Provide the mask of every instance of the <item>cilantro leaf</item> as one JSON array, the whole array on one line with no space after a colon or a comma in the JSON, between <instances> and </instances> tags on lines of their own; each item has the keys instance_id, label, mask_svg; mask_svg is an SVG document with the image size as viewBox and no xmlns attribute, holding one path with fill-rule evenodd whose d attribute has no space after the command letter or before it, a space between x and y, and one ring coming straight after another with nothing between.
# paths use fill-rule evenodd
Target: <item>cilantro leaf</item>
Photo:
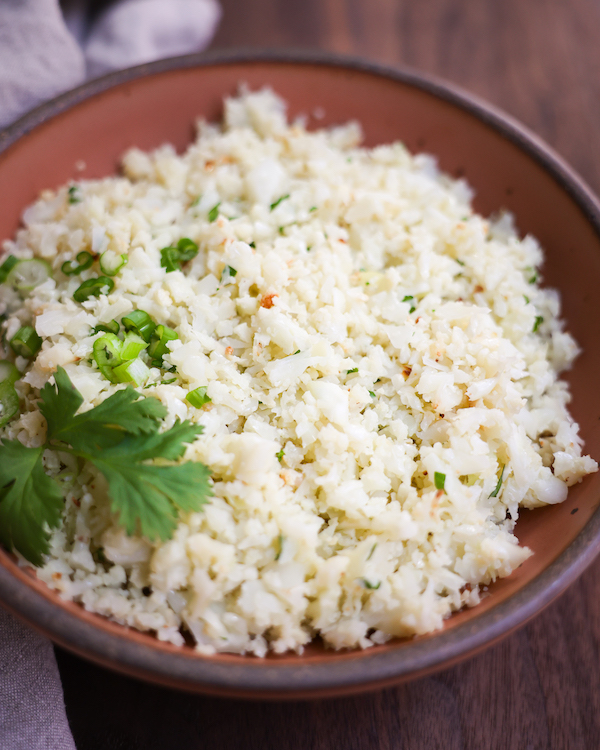
<instances>
[{"instance_id":1,"label":"cilantro leaf","mask_svg":"<svg viewBox=\"0 0 600 750\"><path fill-rule=\"evenodd\" d=\"M118 391L96 407L77 415L74 414L84 400L74 387L63 368L59 367L55 375L56 387L46 384L41 392L42 398L40 409L48 424L47 440L52 441L60 441L71 445L74 449L84 453L92 453L101 449L110 447L121 442L127 434L153 433L158 431L160 420L166 416L166 409L156 398L145 398L140 401L140 394L131 387Z\"/></svg>"},{"instance_id":2,"label":"cilantro leaf","mask_svg":"<svg viewBox=\"0 0 600 750\"><path fill-rule=\"evenodd\" d=\"M41 398L40 411L47 421L47 435L49 439L71 421L73 417L83 402L83 398L73 385L64 369L59 366L55 374L55 386L52 386L48 381L40 391Z\"/></svg>"},{"instance_id":3,"label":"cilantro leaf","mask_svg":"<svg viewBox=\"0 0 600 750\"><path fill-rule=\"evenodd\" d=\"M151 435L127 436L118 444L102 452L102 459L108 460L126 455L129 462L136 462L159 458L171 460L176 460L182 457L185 451L185 444L193 442L196 436L203 432L203 425L194 425L187 421L181 423L177 420L172 428L164 432Z\"/></svg>"},{"instance_id":4,"label":"cilantro leaf","mask_svg":"<svg viewBox=\"0 0 600 750\"><path fill-rule=\"evenodd\" d=\"M152 539L169 539L176 525L178 512L199 510L212 494L209 482L209 469L200 462L164 463L182 458L187 444L192 442L203 430L202 426L178 421L168 430L159 433L160 423L167 413L165 407L155 398L142 398L132 387L118 391L96 407L80 414L76 413L84 400L60 366L55 375L55 385L46 384L41 392L40 411L47 421L47 442L39 448L27 448L17 441L0 442L0 542L10 549L16 549L33 564L40 565L49 548L49 529L59 527L64 503L58 484L45 473L41 457L45 450L65 451L92 463L106 478L113 509L129 534L140 533ZM148 464L157 458L160 463Z\"/></svg>"},{"instance_id":5,"label":"cilantro leaf","mask_svg":"<svg viewBox=\"0 0 600 750\"><path fill-rule=\"evenodd\" d=\"M104 476L108 482L113 511L119 513L119 521L125 528L128 534L140 533L152 540L158 538L165 540L171 537L176 526L178 510L199 510L212 493L208 481L209 471L207 467L200 463L189 462L173 466L161 466L132 463L127 454L119 457L93 458L92 462Z\"/></svg>"},{"instance_id":6,"label":"cilantro leaf","mask_svg":"<svg viewBox=\"0 0 600 750\"><path fill-rule=\"evenodd\" d=\"M9 550L15 549L36 566L42 565L42 554L47 553L49 536L45 523L52 529L59 525L64 502L61 492L55 481L45 474L42 462L44 447L34 448L26 447L16 440L3 442L1 447L0 474L0 541Z\"/></svg>"}]
</instances>

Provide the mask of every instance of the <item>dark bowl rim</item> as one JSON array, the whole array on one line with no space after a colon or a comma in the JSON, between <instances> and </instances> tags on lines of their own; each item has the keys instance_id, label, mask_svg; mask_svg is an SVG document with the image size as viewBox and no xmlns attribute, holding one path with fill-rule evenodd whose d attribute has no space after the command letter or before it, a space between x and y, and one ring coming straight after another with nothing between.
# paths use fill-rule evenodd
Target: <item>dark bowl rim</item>
<instances>
[{"instance_id":1,"label":"dark bowl rim","mask_svg":"<svg viewBox=\"0 0 600 750\"><path fill-rule=\"evenodd\" d=\"M0 599L7 608L64 647L101 664L157 683L199 692L231 696L281 699L357 692L406 680L442 669L488 646L527 622L564 591L591 563L600 549L600 511L598 507L576 538L546 569L512 596L467 622L423 640L417 640L396 650L365 651L350 659L331 660L303 665L301 660L291 665L248 657L247 663L224 663L194 654L162 652L105 631L59 606L13 574L8 567L0 563ZM195 54L155 61L94 79L34 109L0 132L0 155L36 127L96 95L121 84L180 69L247 63L310 65L366 73L413 87L467 112L525 152L570 196L600 238L600 204L590 189L568 164L535 134L508 115L457 86L406 67L393 68L354 57L321 52L237 50Z\"/></svg>"}]
</instances>

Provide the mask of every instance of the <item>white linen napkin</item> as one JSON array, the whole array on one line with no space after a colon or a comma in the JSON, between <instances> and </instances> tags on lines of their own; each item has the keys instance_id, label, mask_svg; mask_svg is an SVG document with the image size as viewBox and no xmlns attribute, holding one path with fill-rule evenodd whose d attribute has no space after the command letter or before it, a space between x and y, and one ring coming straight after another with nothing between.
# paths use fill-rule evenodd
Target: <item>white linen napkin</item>
<instances>
[{"instance_id":1,"label":"white linen napkin","mask_svg":"<svg viewBox=\"0 0 600 750\"><path fill-rule=\"evenodd\" d=\"M216 0L121 0L111 4L91 22L87 0L64 0L62 8L57 0L0 0L0 128L5 127L35 106L83 82L87 77L165 57L200 51L210 42L220 18L220 7ZM0 749L5 750L75 750L65 711L62 687L51 643L24 625L0 608Z\"/></svg>"}]
</instances>

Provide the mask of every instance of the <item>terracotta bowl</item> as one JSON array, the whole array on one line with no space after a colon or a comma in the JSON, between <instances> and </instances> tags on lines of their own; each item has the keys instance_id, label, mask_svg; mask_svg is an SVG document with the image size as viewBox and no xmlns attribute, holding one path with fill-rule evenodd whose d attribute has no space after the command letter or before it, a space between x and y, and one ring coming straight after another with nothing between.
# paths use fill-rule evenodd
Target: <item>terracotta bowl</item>
<instances>
[{"instance_id":1,"label":"terracotta bowl","mask_svg":"<svg viewBox=\"0 0 600 750\"><path fill-rule=\"evenodd\" d=\"M0 239L13 236L22 211L44 188L56 187L72 179L95 178L113 174L124 151L132 145L149 150L169 141L182 150L191 141L195 117L219 118L223 95L233 93L242 80L254 88L268 84L289 102L291 114L307 113L310 127L341 123L355 117L363 123L367 146L402 139L411 150L425 150L438 156L442 168L453 175L464 175L476 190L475 208L486 215L505 207L513 212L520 232L534 234L546 249L545 282L561 290L567 326L585 350L568 376L573 395L572 409L590 454L600 457L600 294L600 207L591 192L564 162L537 138L503 114L452 87L407 70L388 70L361 62L311 56L239 55L176 58L118 73L85 85L35 110L0 135ZM4 605L59 644L98 663L155 682L194 691L231 696L281 698L342 694L393 684L451 665L500 639L533 616L571 584L596 555L600 538L600 473L571 489L565 504L524 513L516 528L519 539L536 553L511 576L490 587L490 594L478 607L455 614L437 634L389 643L366 651L332 652L315 643L301 656L274 656L260 659L235 655L200 656L190 647L177 648L66 603L38 580L31 569L20 569L9 555L0 550L0 598ZM317 122L310 114L323 107L325 118Z\"/></svg>"}]
</instances>

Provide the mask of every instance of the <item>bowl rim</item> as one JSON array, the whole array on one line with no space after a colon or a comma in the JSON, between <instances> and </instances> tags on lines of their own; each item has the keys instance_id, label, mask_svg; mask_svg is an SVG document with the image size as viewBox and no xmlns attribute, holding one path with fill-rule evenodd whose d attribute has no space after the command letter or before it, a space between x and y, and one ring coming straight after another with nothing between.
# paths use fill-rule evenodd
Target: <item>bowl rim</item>
<instances>
[{"instance_id":1,"label":"bowl rim","mask_svg":"<svg viewBox=\"0 0 600 750\"><path fill-rule=\"evenodd\" d=\"M514 594L473 619L396 650L356 652L356 658L335 659L303 665L301 659L289 664L249 657L246 663L226 663L186 651L179 653L161 651L100 628L58 604L31 584L29 576L15 565L4 551L0 550L0 601L5 607L62 646L86 658L125 673L168 686L216 695L278 699L347 694L389 685L440 670L491 645L530 620L555 599L589 566L600 550L600 511L598 507L572 543L544 570ZM356 57L320 52L261 50L214 51L164 59L112 73L85 83L39 106L0 132L0 155L42 123L111 88L146 77L182 69L253 63L311 65L365 73L414 87L467 112L518 147L546 171L573 200L600 239L600 203L580 176L544 141L512 117L457 86L407 67L390 67Z\"/></svg>"}]
</instances>

